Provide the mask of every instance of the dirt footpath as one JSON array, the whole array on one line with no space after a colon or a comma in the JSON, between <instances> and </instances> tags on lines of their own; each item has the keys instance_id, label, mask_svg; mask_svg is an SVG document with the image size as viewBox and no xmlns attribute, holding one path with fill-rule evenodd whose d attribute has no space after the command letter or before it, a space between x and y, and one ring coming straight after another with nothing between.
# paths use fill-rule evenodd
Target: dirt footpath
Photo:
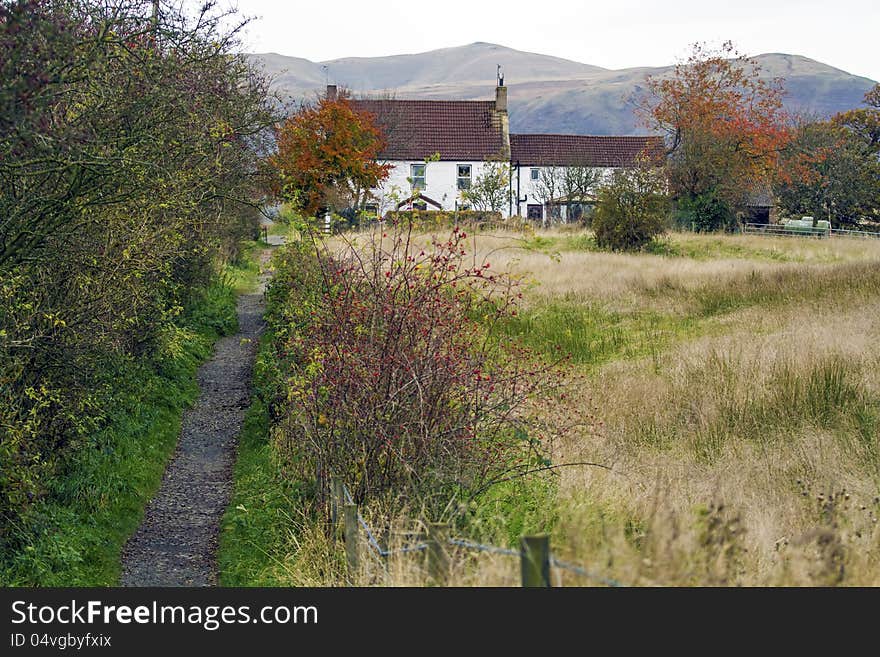
<instances>
[{"instance_id":1,"label":"dirt footpath","mask_svg":"<svg viewBox=\"0 0 880 657\"><path fill-rule=\"evenodd\" d=\"M240 328L238 334L217 340L213 357L200 368L197 375L200 394L194 406L183 413L181 433L177 449L167 467L160 489L148 504L142 523L123 548L121 586L211 586L217 583L217 553L220 522L230 499L237 440L250 399L251 374L259 335L263 327L263 296L261 292L238 297L237 308Z\"/></svg>"}]
</instances>

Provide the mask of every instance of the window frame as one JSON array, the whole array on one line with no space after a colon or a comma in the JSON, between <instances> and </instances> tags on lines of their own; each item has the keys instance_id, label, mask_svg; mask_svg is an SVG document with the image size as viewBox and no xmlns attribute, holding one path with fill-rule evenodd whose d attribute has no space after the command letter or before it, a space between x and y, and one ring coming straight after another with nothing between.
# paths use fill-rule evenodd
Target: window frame
<instances>
[{"instance_id":1,"label":"window frame","mask_svg":"<svg viewBox=\"0 0 880 657\"><path fill-rule=\"evenodd\" d=\"M472 164L466 163L456 164L456 186L459 191L471 189L473 170ZM466 177L461 175L461 171L463 167L466 167L468 172ZM462 184L465 182L466 180L466 184Z\"/></svg>"},{"instance_id":2,"label":"window frame","mask_svg":"<svg viewBox=\"0 0 880 657\"><path fill-rule=\"evenodd\" d=\"M427 163L410 163L410 174L411 188L414 190L426 190L427 174ZM422 175L417 176L415 172L417 167L421 167ZM417 183L421 179L421 184Z\"/></svg>"}]
</instances>

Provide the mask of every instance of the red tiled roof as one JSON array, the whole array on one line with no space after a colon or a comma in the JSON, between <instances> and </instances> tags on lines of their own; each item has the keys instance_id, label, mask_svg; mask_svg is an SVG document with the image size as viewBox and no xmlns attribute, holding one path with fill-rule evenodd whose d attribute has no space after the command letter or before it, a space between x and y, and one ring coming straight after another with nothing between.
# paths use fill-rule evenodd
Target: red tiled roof
<instances>
[{"instance_id":1,"label":"red tiled roof","mask_svg":"<svg viewBox=\"0 0 880 657\"><path fill-rule=\"evenodd\" d=\"M649 158L660 160L663 156L664 148L662 137L536 134L511 134L511 160L525 166L578 166L609 167L632 166L644 152Z\"/></svg>"},{"instance_id":2,"label":"red tiled roof","mask_svg":"<svg viewBox=\"0 0 880 657\"><path fill-rule=\"evenodd\" d=\"M389 160L422 160L439 153L441 160L467 160L480 161L500 156L504 144L500 119L494 112L495 101L395 100L356 100L351 102L356 108L369 111L376 115L379 123L385 133L388 145L380 157Z\"/></svg>"}]
</instances>

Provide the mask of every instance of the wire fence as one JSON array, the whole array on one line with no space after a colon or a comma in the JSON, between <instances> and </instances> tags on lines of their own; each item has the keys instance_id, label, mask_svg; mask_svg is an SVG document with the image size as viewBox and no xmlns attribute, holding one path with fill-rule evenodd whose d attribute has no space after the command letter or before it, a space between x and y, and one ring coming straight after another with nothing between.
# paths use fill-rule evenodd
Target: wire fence
<instances>
[{"instance_id":1,"label":"wire fence","mask_svg":"<svg viewBox=\"0 0 880 657\"><path fill-rule=\"evenodd\" d=\"M526 582L537 580L539 584L549 586L549 566L581 576L608 587L624 587L623 583L592 571L583 566L560 560L551 554L549 548L549 541L545 535L539 537L522 537L523 547L519 550L472 541L464 538L443 537L443 543L456 547L475 551L521 558L523 565L523 586L537 584ZM375 533L360 513L347 486L341 485L342 498L349 507L355 509L356 524L363 530L370 548L383 560L392 555L428 551L429 556L435 558L431 543L437 544L437 536L429 534L429 542L422 542L400 548L392 549L383 548ZM357 566L356 537L346 532L346 548L349 555L349 567L353 569ZM531 543L538 546L537 550L526 546ZM431 569L436 572L436 565ZM537 579L532 571L537 572Z\"/></svg>"},{"instance_id":2,"label":"wire fence","mask_svg":"<svg viewBox=\"0 0 880 657\"><path fill-rule=\"evenodd\" d=\"M867 239L880 239L880 232L873 232L843 229L812 227L791 227L784 224L763 224L747 223L742 230L747 234L757 234L771 236L824 238L833 237L843 237Z\"/></svg>"}]
</instances>

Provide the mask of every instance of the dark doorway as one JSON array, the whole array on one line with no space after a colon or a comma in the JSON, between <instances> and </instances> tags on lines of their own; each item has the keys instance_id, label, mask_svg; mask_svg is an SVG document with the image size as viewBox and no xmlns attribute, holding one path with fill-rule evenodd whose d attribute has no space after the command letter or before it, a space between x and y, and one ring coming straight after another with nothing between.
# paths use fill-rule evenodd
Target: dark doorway
<instances>
[{"instance_id":1,"label":"dark doorway","mask_svg":"<svg viewBox=\"0 0 880 657\"><path fill-rule=\"evenodd\" d=\"M748 208L748 223L764 224L768 224L770 216L770 207L753 206Z\"/></svg>"}]
</instances>

